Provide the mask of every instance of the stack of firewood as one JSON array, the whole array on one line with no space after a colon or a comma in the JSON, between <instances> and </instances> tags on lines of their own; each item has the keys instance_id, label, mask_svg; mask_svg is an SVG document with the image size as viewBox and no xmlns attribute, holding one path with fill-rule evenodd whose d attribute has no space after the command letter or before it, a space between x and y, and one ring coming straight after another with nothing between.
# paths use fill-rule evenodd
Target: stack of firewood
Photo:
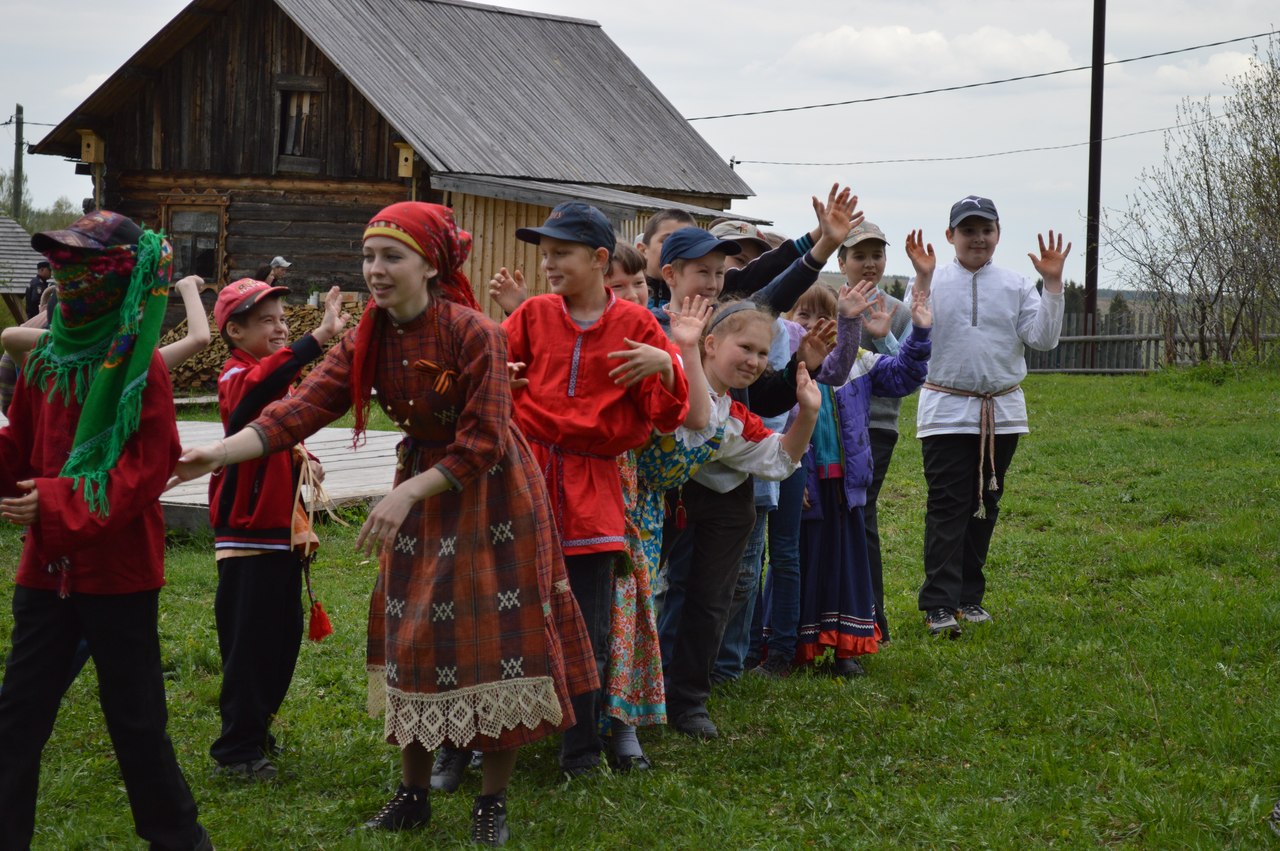
<instances>
[{"instance_id":1,"label":"stack of firewood","mask_svg":"<svg viewBox=\"0 0 1280 851\"><path fill-rule=\"evenodd\" d=\"M211 314L207 317L211 330L213 342L207 347L170 371L175 394L183 396L209 394L216 392L217 379L228 356L228 348L215 328ZM285 304L285 312L291 342L312 331L320 324L324 314L323 307ZM179 340L187 335L187 322L183 320L160 339L160 347ZM339 338L335 337L331 344Z\"/></svg>"}]
</instances>

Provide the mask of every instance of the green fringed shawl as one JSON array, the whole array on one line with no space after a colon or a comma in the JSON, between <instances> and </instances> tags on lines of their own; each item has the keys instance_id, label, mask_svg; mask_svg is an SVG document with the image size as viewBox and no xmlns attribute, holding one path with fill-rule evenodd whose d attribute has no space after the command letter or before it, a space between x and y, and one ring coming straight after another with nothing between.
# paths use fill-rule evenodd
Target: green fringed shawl
<instances>
[{"instance_id":1,"label":"green fringed shawl","mask_svg":"<svg viewBox=\"0 0 1280 851\"><path fill-rule=\"evenodd\" d=\"M152 357L157 346L168 301L169 250L161 235L148 229L139 239L136 262L119 309L71 328L63 320L61 309L54 311L50 328L28 357L22 373L29 384L47 394L60 393L65 404L80 403L81 411L71 452L59 475L73 479L90 510L103 517L110 513L106 483L124 447L140 426L142 401Z\"/></svg>"}]
</instances>

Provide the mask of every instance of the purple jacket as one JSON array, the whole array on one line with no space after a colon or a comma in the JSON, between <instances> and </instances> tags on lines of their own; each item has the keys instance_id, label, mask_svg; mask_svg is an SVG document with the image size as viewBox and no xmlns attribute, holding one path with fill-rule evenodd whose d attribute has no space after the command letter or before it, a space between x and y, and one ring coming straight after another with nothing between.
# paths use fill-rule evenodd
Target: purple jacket
<instances>
[{"instance_id":1,"label":"purple jacket","mask_svg":"<svg viewBox=\"0 0 1280 851\"><path fill-rule=\"evenodd\" d=\"M913 327L896 356L879 355L864 351L860 353L847 383L834 392L843 460L843 481L848 507L860 507L866 505L866 491L873 479L873 459L868 433L871 396L902 397L914 392L925 381L931 349L930 329ZM803 519L823 519L817 490L819 480L814 447L812 443L803 460L807 476L806 493L811 507L804 512Z\"/></svg>"}]
</instances>

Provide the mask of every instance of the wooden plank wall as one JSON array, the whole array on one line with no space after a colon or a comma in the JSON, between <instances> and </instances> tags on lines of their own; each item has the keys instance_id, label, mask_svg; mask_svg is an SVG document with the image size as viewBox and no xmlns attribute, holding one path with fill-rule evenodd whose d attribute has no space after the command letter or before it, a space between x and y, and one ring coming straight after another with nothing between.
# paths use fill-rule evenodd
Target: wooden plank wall
<instances>
[{"instance_id":1,"label":"wooden plank wall","mask_svg":"<svg viewBox=\"0 0 1280 851\"><path fill-rule=\"evenodd\" d=\"M323 82L324 91L313 94L316 120L308 130L303 156L320 160L319 177L395 180L397 156L392 142L399 138L377 111L273 2L240 2L216 19L149 81L130 102L115 113L112 127L105 131L108 175L139 171L211 173L233 175L271 175L276 173L277 130L280 119L280 104L275 85L278 75L312 78Z\"/></svg>"},{"instance_id":2,"label":"wooden plank wall","mask_svg":"<svg viewBox=\"0 0 1280 851\"><path fill-rule=\"evenodd\" d=\"M471 282L478 301L491 317L499 321L504 317L503 311L489 300L488 281L497 270L503 267L522 270L531 294L545 293L548 286L539 271L540 260L537 246L516 240L515 230L520 227L541 225L550 213L550 207L508 201L464 194L447 192L444 203L453 207L457 224L472 234L474 242L471 254L462 269Z\"/></svg>"}]
</instances>

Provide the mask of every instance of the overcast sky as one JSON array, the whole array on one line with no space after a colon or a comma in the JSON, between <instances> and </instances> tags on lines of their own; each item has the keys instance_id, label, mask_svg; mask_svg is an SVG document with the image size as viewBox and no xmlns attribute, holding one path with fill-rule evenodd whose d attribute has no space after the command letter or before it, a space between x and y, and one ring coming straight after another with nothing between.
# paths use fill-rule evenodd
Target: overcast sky
<instances>
[{"instance_id":1,"label":"overcast sky","mask_svg":"<svg viewBox=\"0 0 1280 851\"><path fill-rule=\"evenodd\" d=\"M655 0L607 4L594 0L508 0L503 5L596 20L686 117L873 97L1088 65L1091 59L1092 2L996 0L980 4L922 0L801 0L789 4L754 0ZM853 186L869 219L881 225L891 241L889 273L910 270L900 246L908 229L920 226L943 258L952 257L943 233L950 204L971 192L994 198L1002 216L1003 237L996 261L1034 275L1027 257L1040 230L1061 229L1074 244L1066 274L1083 282L1088 146L965 161L827 166L767 165L750 160L833 163L962 156L1084 142L1088 139L1090 75L1085 71L1048 78L884 102L693 123L718 153L745 161L736 168L757 194L734 208L776 222L776 228L793 236L814 226L809 198L837 181ZM185 5L184 0L139 0L107 5L80 0L5 0L0 33L0 118L21 102L28 122L59 122ZM1253 47L1246 42L1106 68L1105 137L1171 126L1182 98L1225 95L1230 78L1246 70ZM1107 59L1119 59L1270 31L1280 24L1276 3L1256 0L1113 0L1108 5ZM1161 161L1162 133L1111 141L1104 146L1103 206L1122 207L1143 169ZM63 194L77 201L91 192L90 183L57 157L27 157L26 168L35 201L46 206ZM0 131L0 165L12 168L13 126ZM27 140L36 141L51 128L27 126Z\"/></svg>"}]
</instances>

